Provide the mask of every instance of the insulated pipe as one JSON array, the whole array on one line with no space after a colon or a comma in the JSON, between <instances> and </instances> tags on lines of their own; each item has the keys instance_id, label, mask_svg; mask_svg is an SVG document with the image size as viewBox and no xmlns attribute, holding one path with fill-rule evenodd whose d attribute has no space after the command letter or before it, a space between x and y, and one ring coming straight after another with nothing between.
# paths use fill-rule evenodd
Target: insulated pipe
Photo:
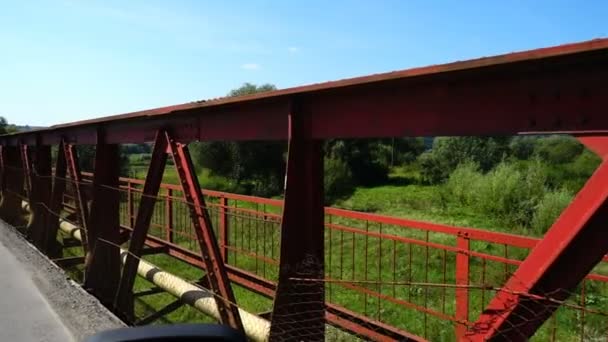
<instances>
[{"instance_id":1,"label":"insulated pipe","mask_svg":"<svg viewBox=\"0 0 608 342\"><path fill-rule=\"evenodd\" d=\"M191 306L203 313L219 321L220 317L217 304L212 292L200 288L176 276L161 270L152 264L140 259L137 271L138 275L146 279L165 291L181 300L182 302ZM267 341L269 336L270 326L270 322L243 309L239 308L239 312L245 333L252 341ZM81 229L74 225L60 218L60 229L65 233L82 242ZM121 260L124 265L128 251L121 248ZM29 206L27 202L23 200L22 205L23 209L29 211Z\"/></svg>"}]
</instances>

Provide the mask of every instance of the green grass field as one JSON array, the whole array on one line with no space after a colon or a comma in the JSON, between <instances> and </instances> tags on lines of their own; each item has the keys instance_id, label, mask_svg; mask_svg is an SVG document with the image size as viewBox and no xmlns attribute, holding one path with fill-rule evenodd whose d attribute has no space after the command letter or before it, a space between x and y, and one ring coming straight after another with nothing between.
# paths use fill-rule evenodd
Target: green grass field
<instances>
[{"instance_id":1,"label":"green grass field","mask_svg":"<svg viewBox=\"0 0 608 342\"><path fill-rule=\"evenodd\" d=\"M454 289L419 286L390 285L398 280L420 283L455 283L455 254L413 245L400 244L390 241L337 231L326 231L326 276L337 279L378 281L384 285L369 284L362 287L450 315L455 313ZM416 168L396 168L391 172L389 184L371 188L358 188L351 196L336 203L335 207L459 226L464 226L525 235L536 234L527 228L514 226L505 226L500 220L486 215L470 207L444 202L441 186L421 185ZM360 293L336 284L326 284L326 298L336 304L435 341L454 340L454 326L451 322ZM535 336L534 340L543 341L554 337L559 341L578 340L581 336L586 340L605 335L605 318L601 315L582 315L580 311L562 308ZM268 236L268 227L250 223L246 218L232 217L230 243L263 255L277 257L279 238L276 226ZM471 282L500 286L515 267L471 258ZM425 236L423 232L390 226L361 226L361 222L339 220L331 222L367 230L449 245L455 245L454 237L440 234ZM189 280L195 281L203 275L201 271L165 255L152 255L144 258L161 268ZM574 300L598 311L608 311L608 288L599 282L588 282L585 288L585 298L575 294ZM272 302L241 287L232 285L239 305L254 313L266 312L272 308ZM175 300L171 295L162 293L136 298L136 313L138 318L143 318ZM209 318L188 307L183 307L153 322L157 324L183 322L209 322ZM471 321L475 318L494 293L488 290L470 289ZM260 272L259 260L229 252L229 263L252 272ZM229 182L221 177L210 176L206 169L198 175L203 188L212 189L220 184L219 190ZM473 243L471 248L480 252L500 256L504 252L499 246L487 243ZM172 164L168 164L163 182L178 184L178 179ZM131 165L134 178L145 179L145 165ZM526 255L527 251L510 247L509 257L522 260ZM351 336L331 330L328 340L352 340ZM134 291L142 291L153 286L146 281L138 278ZM268 266L263 275L268 279L276 280L277 268ZM178 237L177 242L188 248L195 248L190 240ZM73 247L66 252L77 255L81 250ZM269 207L263 209L277 214L281 209ZM71 273L77 280L81 276L75 268ZM245 203L238 203L241 208L254 207ZM265 239L260 239L261 228L265 233ZM218 217L212 214L216 227ZM361 250L364 245L367 252L364 256Z\"/></svg>"}]
</instances>

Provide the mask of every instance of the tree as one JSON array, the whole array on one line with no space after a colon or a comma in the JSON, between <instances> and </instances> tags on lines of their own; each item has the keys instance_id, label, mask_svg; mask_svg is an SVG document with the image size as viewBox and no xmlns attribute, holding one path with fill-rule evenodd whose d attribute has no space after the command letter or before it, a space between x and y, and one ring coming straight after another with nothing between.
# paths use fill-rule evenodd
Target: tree
<instances>
[{"instance_id":1,"label":"tree","mask_svg":"<svg viewBox=\"0 0 608 342\"><path fill-rule=\"evenodd\" d=\"M191 151L198 166L208 168L212 174L224 176L240 185L244 185L248 193L263 196L269 196L278 194L282 191L285 168L284 157L286 146L284 142L255 141L253 142L203 142L191 144ZM265 84L259 86L249 83L245 83L240 87L230 91L227 96L241 96L276 90L275 85Z\"/></svg>"},{"instance_id":2,"label":"tree","mask_svg":"<svg viewBox=\"0 0 608 342\"><path fill-rule=\"evenodd\" d=\"M8 134L12 133L17 132L17 128L13 125L8 124L7 120L4 117L0 116L0 135L4 134Z\"/></svg>"},{"instance_id":3,"label":"tree","mask_svg":"<svg viewBox=\"0 0 608 342\"><path fill-rule=\"evenodd\" d=\"M462 162L469 161L476 163L482 172L487 172L509 155L509 137L439 137L434 139L432 150L421 155L419 159L421 166L421 172L423 179L430 183L436 183L445 180L454 169Z\"/></svg>"}]
</instances>

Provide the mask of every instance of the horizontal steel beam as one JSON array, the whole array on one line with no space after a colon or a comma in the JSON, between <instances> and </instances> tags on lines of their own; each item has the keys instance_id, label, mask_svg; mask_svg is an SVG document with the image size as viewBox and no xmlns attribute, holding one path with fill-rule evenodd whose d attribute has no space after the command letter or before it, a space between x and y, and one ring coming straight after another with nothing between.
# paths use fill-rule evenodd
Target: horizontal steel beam
<instances>
[{"instance_id":1,"label":"horizontal steel beam","mask_svg":"<svg viewBox=\"0 0 608 342\"><path fill-rule=\"evenodd\" d=\"M312 116L312 137L322 139L328 138L451 135L507 135L525 132L608 132L608 116L604 114L608 101L608 62L608 38L480 59L362 77L247 96L189 103L185 104L55 126L45 129L19 133L0 137L1 145L35 144L37 138L44 145L57 144L63 139L70 144L94 144L101 133L107 143L140 143L153 140L155 132L162 127L173 132L176 140L184 142L196 140L281 140L287 138L289 108L295 103Z\"/></svg>"}]
</instances>

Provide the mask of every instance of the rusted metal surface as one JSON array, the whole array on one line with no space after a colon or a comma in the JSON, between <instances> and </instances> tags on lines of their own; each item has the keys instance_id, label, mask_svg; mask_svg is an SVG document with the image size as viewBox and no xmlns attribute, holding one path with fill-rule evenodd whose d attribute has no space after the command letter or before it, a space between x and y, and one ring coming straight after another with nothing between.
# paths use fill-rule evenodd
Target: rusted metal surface
<instances>
[{"instance_id":1,"label":"rusted metal surface","mask_svg":"<svg viewBox=\"0 0 608 342\"><path fill-rule=\"evenodd\" d=\"M62 141L59 145L57 156L50 200L50 211L48 217L44 237L44 246L42 250L47 253L50 257L56 258L61 257L62 254L61 249L57 240L57 235L59 228L59 215L58 215L63 207L63 203L66 186L67 163L65 157L64 148L64 144Z\"/></svg>"},{"instance_id":2,"label":"rusted metal surface","mask_svg":"<svg viewBox=\"0 0 608 342\"><path fill-rule=\"evenodd\" d=\"M39 248L44 250L44 238L46 226L48 220L52 185L51 154L50 146L37 145L34 151L32 181L32 193L30 197L32 214L28 227L28 233L34 244Z\"/></svg>"},{"instance_id":3,"label":"rusted metal surface","mask_svg":"<svg viewBox=\"0 0 608 342\"><path fill-rule=\"evenodd\" d=\"M608 232L605 228L605 223L608 219L608 163L604 154L603 162L570 204L504 286L505 290L499 291L479 318L469 335L470 340L483 341L488 339L505 340L527 338L533 335L540 326L548 319L559 306L554 304L551 300L562 301L569 297L575 288L604 257L608 251L605 241L608 240ZM596 150L605 151L608 147L608 136L602 139L582 140ZM530 298L529 293L548 298L547 299Z\"/></svg>"},{"instance_id":4,"label":"rusted metal surface","mask_svg":"<svg viewBox=\"0 0 608 342\"><path fill-rule=\"evenodd\" d=\"M95 149L95 171L92 184L92 200L87 233L90 245L90 258L86 261L85 270L85 287L89 289L107 306L111 306L118 289L118 285L120 281L121 264L120 257L120 211L120 192L115 190L119 188L120 156L119 145L105 144L103 140L99 140Z\"/></svg>"},{"instance_id":5,"label":"rusted metal surface","mask_svg":"<svg viewBox=\"0 0 608 342\"><path fill-rule=\"evenodd\" d=\"M88 230L87 226L89 221L89 209L81 174L80 165L77 151L74 144L64 144L63 152L65 155L65 159L70 180L71 187L74 191L77 218L78 222L85 232L83 235L82 244L85 260L88 256L89 249L88 242ZM58 153L62 153L60 150Z\"/></svg>"},{"instance_id":6,"label":"rusted metal surface","mask_svg":"<svg viewBox=\"0 0 608 342\"><path fill-rule=\"evenodd\" d=\"M158 131L156 137L148 170L141 198L132 232L127 255L115 300L114 305L128 320L133 321L134 317L133 298L133 287L141 254L149 228L167 159L166 151L168 142L163 131Z\"/></svg>"},{"instance_id":7,"label":"rusted metal surface","mask_svg":"<svg viewBox=\"0 0 608 342\"><path fill-rule=\"evenodd\" d=\"M323 161L322 142L311 138L311 126L310 117L294 104L289 119L289 139L285 188L285 199L281 229L281 254L277 289L273 308L270 338L283 341L322 341L325 337L325 285L322 281L312 282L300 281L293 278L324 279L324 269Z\"/></svg>"},{"instance_id":8,"label":"rusted metal surface","mask_svg":"<svg viewBox=\"0 0 608 342\"><path fill-rule=\"evenodd\" d=\"M182 187L183 194L190 211L191 221L193 225L206 268L206 276L210 289L217 294L215 298L222 322L242 332L243 326L234 294L227 273L218 243L212 227L212 223L208 211L191 158L187 145L175 141L169 134L165 132L165 137L168 142L168 147L177 170Z\"/></svg>"},{"instance_id":9,"label":"rusted metal surface","mask_svg":"<svg viewBox=\"0 0 608 342\"><path fill-rule=\"evenodd\" d=\"M103 124L107 129L107 143L135 143L152 140L157 129L164 127L171 129L180 141L220 139L241 140L287 138L287 119L290 103L296 96L313 115L312 135L317 138L440 135L475 135L512 134L535 131L608 131L608 119L604 114L608 88L604 81L608 73L605 61L608 54L608 40L601 39L584 42L454 63L400 71L234 98L225 98L166 107L55 126L46 129L11 135L0 139L5 144L33 141L38 134L45 144L57 144L63 136L77 143L94 143L97 126Z\"/></svg>"},{"instance_id":10,"label":"rusted metal surface","mask_svg":"<svg viewBox=\"0 0 608 342\"><path fill-rule=\"evenodd\" d=\"M4 220L12 224L18 224L21 217L22 212L20 203L21 199L20 197L23 193L24 183L24 173L22 169L21 154L18 146L5 146L2 151L3 153L3 171L4 185L2 193L2 198L0 204L0 214Z\"/></svg>"}]
</instances>

